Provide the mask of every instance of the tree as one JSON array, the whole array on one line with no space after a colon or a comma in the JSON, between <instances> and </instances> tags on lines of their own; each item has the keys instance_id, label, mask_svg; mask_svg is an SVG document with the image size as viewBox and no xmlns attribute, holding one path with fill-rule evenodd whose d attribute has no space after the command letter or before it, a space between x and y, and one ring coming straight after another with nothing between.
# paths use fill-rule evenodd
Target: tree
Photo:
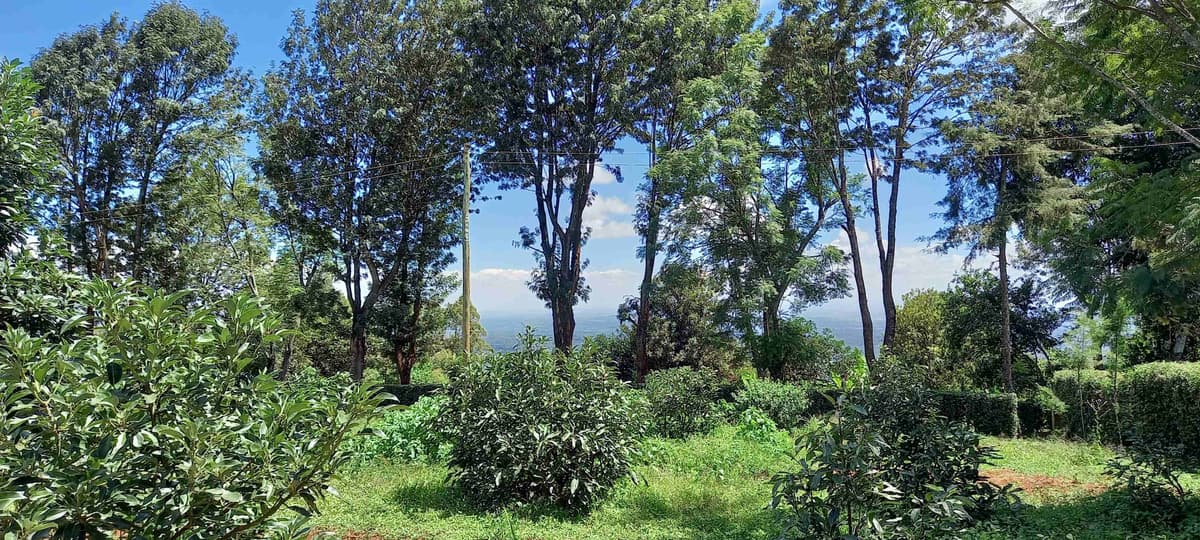
<instances>
[{"instance_id":1,"label":"tree","mask_svg":"<svg viewBox=\"0 0 1200 540\"><path fill-rule=\"evenodd\" d=\"M968 261L993 250L996 254L1001 304L1000 344L1006 391L1013 392L1011 326L1008 290L1010 286L1008 246L1011 232L1052 220L1073 211L1073 184L1052 174L1047 167L1062 155L1050 146L1062 143L1054 138L1062 118L1068 115L1071 105L1066 95L1047 93L1039 75L1029 68L1028 57L1011 54L974 93L963 117L939 125L947 149L934 166L947 177L948 191L940 204L945 210L941 217L947 224L933 236L942 252L965 245L969 246Z\"/></svg>"},{"instance_id":2,"label":"tree","mask_svg":"<svg viewBox=\"0 0 1200 540\"><path fill-rule=\"evenodd\" d=\"M896 255L896 226L900 210L899 193L904 172L920 165L916 160L921 148L936 143L936 135L926 134L961 107L964 91L975 84L973 79L983 72L981 66L994 58L1001 18L997 9L930 0L886 5L880 15L885 21L868 38L874 51L872 61L859 76L858 97L863 134L862 146L870 188L870 207L875 226L874 233L880 263L885 324L882 346L890 347L895 338L896 308L893 280ZM881 183L888 184L886 194Z\"/></svg>"},{"instance_id":3,"label":"tree","mask_svg":"<svg viewBox=\"0 0 1200 540\"><path fill-rule=\"evenodd\" d=\"M627 128L631 136L646 147L649 153L649 169L641 186L636 221L643 242L638 252L644 263L634 321L636 378L641 381L654 366L649 353L651 320L655 305L654 277L659 253L663 251L662 239L664 215L679 205L687 176L677 169L658 165L658 155L693 145L697 126L689 123L684 111L688 84L695 79L711 77L720 73L733 48L751 32L757 15L757 5L746 0L726 0L716 3L697 0L653 0L638 4L632 12L631 21L636 37L635 46L624 52L629 56L628 64L639 71L631 73L631 114Z\"/></svg>"},{"instance_id":4,"label":"tree","mask_svg":"<svg viewBox=\"0 0 1200 540\"><path fill-rule=\"evenodd\" d=\"M27 228L34 222L34 196L46 189L48 177L54 163L49 129L35 106L35 96L39 86L31 79L29 69L20 67L19 62L0 58L0 217L0 258L6 257L10 248L23 242Z\"/></svg>"},{"instance_id":5,"label":"tree","mask_svg":"<svg viewBox=\"0 0 1200 540\"><path fill-rule=\"evenodd\" d=\"M441 307L453 285L453 281L444 274L432 276L426 275L428 264L418 263L415 268L407 277L411 283L394 282L394 289L383 296L378 304L372 325L378 334L389 342L400 384L410 384L412 370L420 358L432 354L443 342L449 320Z\"/></svg>"},{"instance_id":6,"label":"tree","mask_svg":"<svg viewBox=\"0 0 1200 540\"><path fill-rule=\"evenodd\" d=\"M955 278L945 294L944 320L947 368L950 372L933 374L935 380L956 380L963 386L987 389L1008 388L1007 376L1000 353L1002 306L1000 279L985 270L966 271ZM1029 277L1015 283L1009 290L1009 300L1013 354L1014 390L1019 391L1045 382L1045 374L1040 371L1038 358L1048 358L1050 350L1059 343L1057 331L1065 317L1065 310L1050 303L1045 287Z\"/></svg>"},{"instance_id":7,"label":"tree","mask_svg":"<svg viewBox=\"0 0 1200 540\"><path fill-rule=\"evenodd\" d=\"M646 328L647 344L644 362L635 357L618 359L618 373L632 372L635 377L642 366L651 371L680 367L705 368L730 375L739 364L739 349L734 337L718 324L720 305L720 284L712 273L700 265L666 262L656 275L652 287L650 318ZM618 308L618 318L622 323L622 328L636 328L642 308L638 297L628 299Z\"/></svg>"},{"instance_id":8,"label":"tree","mask_svg":"<svg viewBox=\"0 0 1200 540\"><path fill-rule=\"evenodd\" d=\"M444 329L442 336L443 344L440 349L450 351L455 357L463 357L464 353L462 335L462 318L464 297L460 296L442 307L440 317L446 322L438 327ZM470 307L470 333L472 354L479 353L486 353L493 349L486 339L487 333L481 321L480 313L472 303Z\"/></svg>"},{"instance_id":9,"label":"tree","mask_svg":"<svg viewBox=\"0 0 1200 540\"><path fill-rule=\"evenodd\" d=\"M602 153L611 150L624 132L622 124L629 81L621 52L629 46L629 17L634 4L629 0L588 0L539 2L531 0L482 0L468 28L465 45L473 63L473 87L489 110L484 176L498 182L501 189L519 189L533 192L538 224L520 230L520 246L533 251L537 265L528 284L551 312L555 348L565 352L572 346L575 328L574 305L587 299L589 290L582 274L587 264L582 251L590 233L584 225L583 213L593 198L592 184Z\"/></svg>"},{"instance_id":10,"label":"tree","mask_svg":"<svg viewBox=\"0 0 1200 540\"><path fill-rule=\"evenodd\" d=\"M894 344L889 351L905 364L921 366L927 369L931 376L933 387L950 387L949 381L939 380L931 375L943 370L946 357L945 323L944 319L946 294L932 289L917 289L904 294L900 308L897 313L897 332Z\"/></svg>"},{"instance_id":11,"label":"tree","mask_svg":"<svg viewBox=\"0 0 1200 540\"><path fill-rule=\"evenodd\" d=\"M724 286L726 320L751 346L758 365L773 365L779 360L758 358L778 349L757 346L780 329L785 299L792 310L845 293L846 283L841 252L832 246L818 248L818 235L832 223L829 219L837 200L824 178L798 173L786 161L764 171L762 165L764 145L760 116L755 109L762 79L759 63L763 45L763 35L755 33L734 48L722 74L693 81L689 89L689 118L698 128L696 144L664 155L661 162L692 174L693 187L681 215L711 269Z\"/></svg>"},{"instance_id":12,"label":"tree","mask_svg":"<svg viewBox=\"0 0 1200 540\"><path fill-rule=\"evenodd\" d=\"M210 144L226 142L242 128L239 110L248 91L248 79L230 67L237 44L221 20L172 2L156 5L132 26L115 15L103 24L60 37L32 61L34 77L44 86L38 96L45 114L59 125L58 153L65 177L49 209L73 246L70 264L95 277L130 276L154 284L156 278L145 271L158 263L147 260L149 231L161 218L151 200L154 188L172 169L186 164L189 156Z\"/></svg>"},{"instance_id":13,"label":"tree","mask_svg":"<svg viewBox=\"0 0 1200 540\"><path fill-rule=\"evenodd\" d=\"M763 87L764 119L768 127L778 137L780 153L802 159L805 174L830 183L840 204L841 227L847 236L862 328L865 358L869 366L875 361L874 324L871 316L858 237L856 199L861 176L850 174L847 165L862 134L859 93L862 76L874 65L876 48L871 46L873 37L884 23L884 3L871 1L823 2L816 0L791 0L781 3L782 19L773 29L764 64L766 79Z\"/></svg>"},{"instance_id":14,"label":"tree","mask_svg":"<svg viewBox=\"0 0 1200 540\"><path fill-rule=\"evenodd\" d=\"M384 295L392 295L416 307L429 283L451 260L447 252L458 239L456 232L461 181L458 158L471 114L466 99L466 60L457 44L462 5L451 2L399 4L389 0L329 0L318 3L310 24L298 12L283 46L287 61L266 77L260 107L263 120L261 166L279 197L281 222L303 237L304 244L326 250L338 264L337 277L350 304L350 374L358 381L364 373L370 315Z\"/></svg>"}]
</instances>

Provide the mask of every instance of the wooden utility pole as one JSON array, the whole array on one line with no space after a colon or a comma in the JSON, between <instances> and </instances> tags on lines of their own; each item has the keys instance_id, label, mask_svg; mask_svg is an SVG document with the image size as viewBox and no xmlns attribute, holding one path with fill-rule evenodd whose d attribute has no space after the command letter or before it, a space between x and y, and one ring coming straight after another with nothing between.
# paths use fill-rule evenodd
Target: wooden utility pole
<instances>
[{"instance_id":1,"label":"wooden utility pole","mask_svg":"<svg viewBox=\"0 0 1200 540\"><path fill-rule=\"evenodd\" d=\"M462 330L464 359L469 361L471 357L471 328L472 324L471 315L470 263L469 220L471 189L471 171L469 151L469 146L464 144L463 149L464 183L464 191L462 205L462 256L463 260L462 279Z\"/></svg>"}]
</instances>

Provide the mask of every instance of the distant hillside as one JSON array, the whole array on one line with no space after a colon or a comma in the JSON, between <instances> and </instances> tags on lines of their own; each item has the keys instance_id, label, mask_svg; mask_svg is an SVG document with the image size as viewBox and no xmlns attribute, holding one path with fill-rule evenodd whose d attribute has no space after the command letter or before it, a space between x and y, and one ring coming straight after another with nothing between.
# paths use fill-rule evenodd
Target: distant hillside
<instances>
[{"instance_id":1,"label":"distant hillside","mask_svg":"<svg viewBox=\"0 0 1200 540\"><path fill-rule=\"evenodd\" d=\"M526 325L532 326L538 334L548 336L552 334L549 313L523 314L481 313L482 323L488 334L486 339L496 351L511 351L517 344L517 337L524 329ZM848 344L861 350L863 343L859 318L853 315L810 313L804 315L817 325L830 330L834 336ZM584 312L576 314L576 343L580 342L587 336L608 333L617 330L619 324L614 313ZM877 344L882 340L883 326L881 321L875 324L875 339Z\"/></svg>"}]
</instances>

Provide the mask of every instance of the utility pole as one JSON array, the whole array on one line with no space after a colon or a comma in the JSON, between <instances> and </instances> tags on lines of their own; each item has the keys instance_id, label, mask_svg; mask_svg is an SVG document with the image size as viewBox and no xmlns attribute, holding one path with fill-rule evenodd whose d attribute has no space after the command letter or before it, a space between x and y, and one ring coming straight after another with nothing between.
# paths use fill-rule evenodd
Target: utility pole
<instances>
[{"instance_id":1,"label":"utility pole","mask_svg":"<svg viewBox=\"0 0 1200 540\"><path fill-rule=\"evenodd\" d=\"M470 263L469 221L471 189L471 171L469 149L468 145L464 144L462 152L464 172L464 191L462 205L462 257L463 261L462 278L462 330L464 359L469 361L471 357L471 329L472 323L471 314Z\"/></svg>"}]
</instances>

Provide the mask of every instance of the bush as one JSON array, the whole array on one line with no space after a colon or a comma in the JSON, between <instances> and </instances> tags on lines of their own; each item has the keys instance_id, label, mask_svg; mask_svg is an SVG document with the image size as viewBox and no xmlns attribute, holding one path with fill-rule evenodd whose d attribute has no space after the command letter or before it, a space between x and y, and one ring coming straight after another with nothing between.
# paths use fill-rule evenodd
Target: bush
<instances>
[{"instance_id":1,"label":"bush","mask_svg":"<svg viewBox=\"0 0 1200 540\"><path fill-rule=\"evenodd\" d=\"M1188 363L1159 362L1139 365L1126 374L1125 382L1130 428L1137 438L1147 444L1182 447L1184 453L1194 458L1200 457L1200 364Z\"/></svg>"},{"instance_id":2,"label":"bush","mask_svg":"<svg viewBox=\"0 0 1200 540\"><path fill-rule=\"evenodd\" d=\"M997 456L993 449L979 445L979 437L964 425L937 416L933 398L905 381L878 386L869 391L840 383L832 414L825 428L804 433L796 442L796 469L775 474L771 507L786 509L783 538L805 538L926 537L956 534L1016 501L1012 488L997 488L980 480L979 467Z\"/></svg>"},{"instance_id":3,"label":"bush","mask_svg":"<svg viewBox=\"0 0 1200 540\"><path fill-rule=\"evenodd\" d=\"M849 372L858 362L861 355L856 349L839 340L827 329L818 329L813 322L803 318L784 320L775 334L758 338L754 363L760 372L768 373L772 379L784 381L815 381L828 377L830 373L841 374Z\"/></svg>"},{"instance_id":4,"label":"bush","mask_svg":"<svg viewBox=\"0 0 1200 540\"><path fill-rule=\"evenodd\" d=\"M585 507L604 494L619 479L629 474L643 430L635 420L636 405L625 387L593 352L581 346L568 356L545 349L545 340L533 337L531 329L522 336L523 350L506 354L495 354L466 366L456 381L448 388L448 399L436 424L448 435L453 447L449 454L450 480L483 503L496 507L513 502L546 501L566 507Z\"/></svg>"},{"instance_id":5,"label":"bush","mask_svg":"<svg viewBox=\"0 0 1200 540\"><path fill-rule=\"evenodd\" d=\"M5 537L108 538L121 532L134 538L196 538L290 536L302 534L302 516L313 512L334 471L350 457L341 448L342 441L366 426L379 406L372 387L342 386L322 390L281 384L268 374L251 372L256 350L278 340L273 324L256 301L239 296L212 306L184 305L181 293L140 297L102 281L81 288L79 315L62 325L60 337L33 337L21 327L0 331L0 401L3 405L3 443L0 447L0 532ZM283 508L293 508L291 516L276 515Z\"/></svg>"},{"instance_id":6,"label":"bush","mask_svg":"<svg viewBox=\"0 0 1200 540\"><path fill-rule=\"evenodd\" d=\"M810 405L809 387L756 379L743 380L743 386L734 396L735 403L740 410L755 408L763 412L780 428L791 429L803 425L807 419Z\"/></svg>"},{"instance_id":7,"label":"bush","mask_svg":"<svg viewBox=\"0 0 1200 540\"><path fill-rule=\"evenodd\" d=\"M437 462L449 453L450 446L446 437L434 423L446 401L445 396L424 396L411 406L389 410L364 434L348 442L348 449L356 463L362 464L374 459L381 458L397 462Z\"/></svg>"},{"instance_id":8,"label":"bush","mask_svg":"<svg viewBox=\"0 0 1200 540\"><path fill-rule=\"evenodd\" d=\"M744 439L765 443L774 440L779 429L775 422L764 412L754 407L750 407L740 412L736 424L737 434Z\"/></svg>"},{"instance_id":9,"label":"bush","mask_svg":"<svg viewBox=\"0 0 1200 540\"><path fill-rule=\"evenodd\" d=\"M1109 461L1104 472L1115 480L1113 488L1124 489L1130 498L1134 512L1129 516L1136 526L1177 526L1186 516L1186 505L1190 492L1184 488L1181 482L1181 470L1185 464L1183 448L1179 446L1165 447L1137 441L1126 448L1125 454Z\"/></svg>"},{"instance_id":10,"label":"bush","mask_svg":"<svg viewBox=\"0 0 1200 540\"><path fill-rule=\"evenodd\" d=\"M953 421L963 422L970 425L978 432L991 435L1016 436L1021 428L1018 413L1018 402L1016 394L975 392L943 392L933 393L939 413Z\"/></svg>"},{"instance_id":11,"label":"bush","mask_svg":"<svg viewBox=\"0 0 1200 540\"><path fill-rule=\"evenodd\" d=\"M1126 419L1128 411L1121 411L1119 396L1116 389L1122 386L1118 377L1118 386L1114 388L1114 378L1112 372L1101 370L1079 370L1071 369L1054 372L1051 381L1051 387L1057 397L1067 405L1067 411L1064 416L1064 423L1068 433L1073 436L1095 440L1120 441L1128 425Z\"/></svg>"},{"instance_id":12,"label":"bush","mask_svg":"<svg viewBox=\"0 0 1200 540\"><path fill-rule=\"evenodd\" d=\"M1061 419L1067 412L1067 406L1050 388L1043 386L1037 386L1031 394L1018 400L1018 415L1020 422L1020 433L1024 436L1031 436L1041 433L1058 430Z\"/></svg>"},{"instance_id":13,"label":"bush","mask_svg":"<svg viewBox=\"0 0 1200 540\"><path fill-rule=\"evenodd\" d=\"M649 421L652 432L657 435L672 438L684 438L692 434L706 432L714 427L721 419L714 406L720 394L720 385L715 373L708 370L699 370L683 367L652 372L647 376L644 389L648 405Z\"/></svg>"}]
</instances>

